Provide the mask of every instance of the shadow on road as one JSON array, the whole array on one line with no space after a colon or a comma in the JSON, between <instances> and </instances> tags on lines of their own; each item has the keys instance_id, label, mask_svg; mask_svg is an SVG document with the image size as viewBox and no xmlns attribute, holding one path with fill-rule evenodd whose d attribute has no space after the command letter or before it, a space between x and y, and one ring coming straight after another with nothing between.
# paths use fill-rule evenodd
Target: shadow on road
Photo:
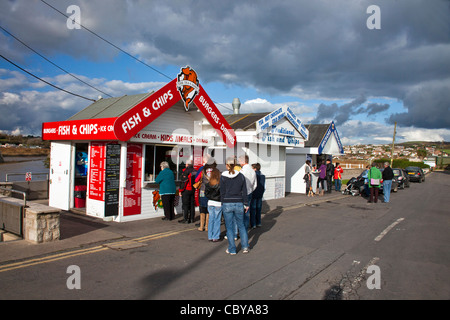
<instances>
[{"instance_id":1,"label":"shadow on road","mask_svg":"<svg viewBox=\"0 0 450 320\"><path fill-rule=\"evenodd\" d=\"M187 277L199 266L204 264L219 248L214 246L211 250L206 251L201 255L190 263L180 268L169 268L150 273L150 274L142 279L146 291L140 299L155 299L155 296L167 289L172 283L178 280L182 277ZM262 227L254 229L249 232L249 242L250 248L255 247L261 235L269 232L276 223L276 219L283 211L282 206L278 206L274 209L265 213L262 218ZM241 247L239 239L237 242L237 248ZM185 299L190 299L190 297L185 297ZM220 246L220 250L224 249ZM224 252L224 258L226 257ZM251 250L249 254L251 255Z\"/></svg>"},{"instance_id":2,"label":"shadow on road","mask_svg":"<svg viewBox=\"0 0 450 320\"><path fill-rule=\"evenodd\" d=\"M90 219L86 217L80 217L74 216L70 213L61 213L60 218L60 240L71 238L77 236L97 230L103 228L107 227L107 225Z\"/></svg>"},{"instance_id":3,"label":"shadow on road","mask_svg":"<svg viewBox=\"0 0 450 320\"><path fill-rule=\"evenodd\" d=\"M281 213L283 212L283 208L281 206L277 206L276 208L265 214L264 215L261 220L262 224L261 228L252 229L248 232L249 240L249 247L252 248L256 246L261 235L270 231L276 223L276 220Z\"/></svg>"}]
</instances>

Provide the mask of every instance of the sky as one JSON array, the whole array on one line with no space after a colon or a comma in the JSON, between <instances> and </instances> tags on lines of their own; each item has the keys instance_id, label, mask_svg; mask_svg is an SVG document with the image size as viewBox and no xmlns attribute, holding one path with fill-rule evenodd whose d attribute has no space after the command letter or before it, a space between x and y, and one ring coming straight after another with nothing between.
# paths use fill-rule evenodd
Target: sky
<instances>
[{"instance_id":1,"label":"sky","mask_svg":"<svg viewBox=\"0 0 450 320\"><path fill-rule=\"evenodd\" d=\"M392 143L395 122L397 123L396 142L417 141L450 141L450 1L446 0L326 0L259 1L173 0L152 1L142 0L1 0L0 8L0 54L29 72L58 87L90 99L114 97L143 93L157 90L176 77L182 67L189 65L197 72L201 84L223 114L232 113L231 103L235 97L241 100L241 113L268 112L287 104L305 124L335 123L343 145ZM0 57L0 131L5 133L40 135L42 122L63 121L93 102L56 89L34 78ZM61 13L75 20L110 43L75 24Z\"/></svg>"}]
</instances>

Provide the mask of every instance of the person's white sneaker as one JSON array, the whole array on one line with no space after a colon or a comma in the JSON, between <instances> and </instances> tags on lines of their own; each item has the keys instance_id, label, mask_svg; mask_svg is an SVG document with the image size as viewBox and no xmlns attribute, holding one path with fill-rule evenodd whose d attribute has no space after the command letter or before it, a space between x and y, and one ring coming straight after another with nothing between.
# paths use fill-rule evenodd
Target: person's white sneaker
<instances>
[{"instance_id":1,"label":"person's white sneaker","mask_svg":"<svg viewBox=\"0 0 450 320\"><path fill-rule=\"evenodd\" d=\"M226 249L226 253L232 255L236 255L236 253L231 253L227 250L229 249Z\"/></svg>"}]
</instances>

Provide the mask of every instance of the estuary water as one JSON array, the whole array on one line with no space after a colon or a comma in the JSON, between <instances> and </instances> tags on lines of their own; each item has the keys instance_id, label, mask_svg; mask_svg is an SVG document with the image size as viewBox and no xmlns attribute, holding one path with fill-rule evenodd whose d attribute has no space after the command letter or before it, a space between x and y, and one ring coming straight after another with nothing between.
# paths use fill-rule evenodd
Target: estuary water
<instances>
[{"instance_id":1,"label":"estuary water","mask_svg":"<svg viewBox=\"0 0 450 320\"><path fill-rule=\"evenodd\" d=\"M8 181L25 181L25 174L31 171L33 180L46 180L46 174L42 175L42 173L49 173L49 169L45 167L44 160L45 162L46 157L4 157L5 162L0 164L0 182L6 181L6 174L9 174ZM21 174L19 175L10 175L14 173L15 174ZM41 173L40 175L36 174Z\"/></svg>"}]
</instances>

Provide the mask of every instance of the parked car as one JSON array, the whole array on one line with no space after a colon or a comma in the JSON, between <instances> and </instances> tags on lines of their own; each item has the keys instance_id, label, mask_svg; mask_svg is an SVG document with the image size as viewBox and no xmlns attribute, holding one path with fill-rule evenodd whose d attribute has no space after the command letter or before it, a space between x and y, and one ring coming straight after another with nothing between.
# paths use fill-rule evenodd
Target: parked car
<instances>
[{"instance_id":1,"label":"parked car","mask_svg":"<svg viewBox=\"0 0 450 320\"><path fill-rule=\"evenodd\" d=\"M397 192L398 190L398 181L399 180L395 179L395 172L394 175L394 179L392 179L391 193L392 192ZM381 183L379 192L382 193L383 193L383 183L382 185ZM381 174L384 170L384 168L381 168L380 170Z\"/></svg>"},{"instance_id":2,"label":"parked car","mask_svg":"<svg viewBox=\"0 0 450 320\"><path fill-rule=\"evenodd\" d=\"M416 181L420 183L423 182L425 182L425 175L423 170L419 167L411 166L409 166L405 168L406 171L411 182L412 181Z\"/></svg>"},{"instance_id":3,"label":"parked car","mask_svg":"<svg viewBox=\"0 0 450 320\"><path fill-rule=\"evenodd\" d=\"M399 190L400 189L402 189L410 187L410 182L409 177L405 170L400 168L393 168L394 178L397 181Z\"/></svg>"}]
</instances>

